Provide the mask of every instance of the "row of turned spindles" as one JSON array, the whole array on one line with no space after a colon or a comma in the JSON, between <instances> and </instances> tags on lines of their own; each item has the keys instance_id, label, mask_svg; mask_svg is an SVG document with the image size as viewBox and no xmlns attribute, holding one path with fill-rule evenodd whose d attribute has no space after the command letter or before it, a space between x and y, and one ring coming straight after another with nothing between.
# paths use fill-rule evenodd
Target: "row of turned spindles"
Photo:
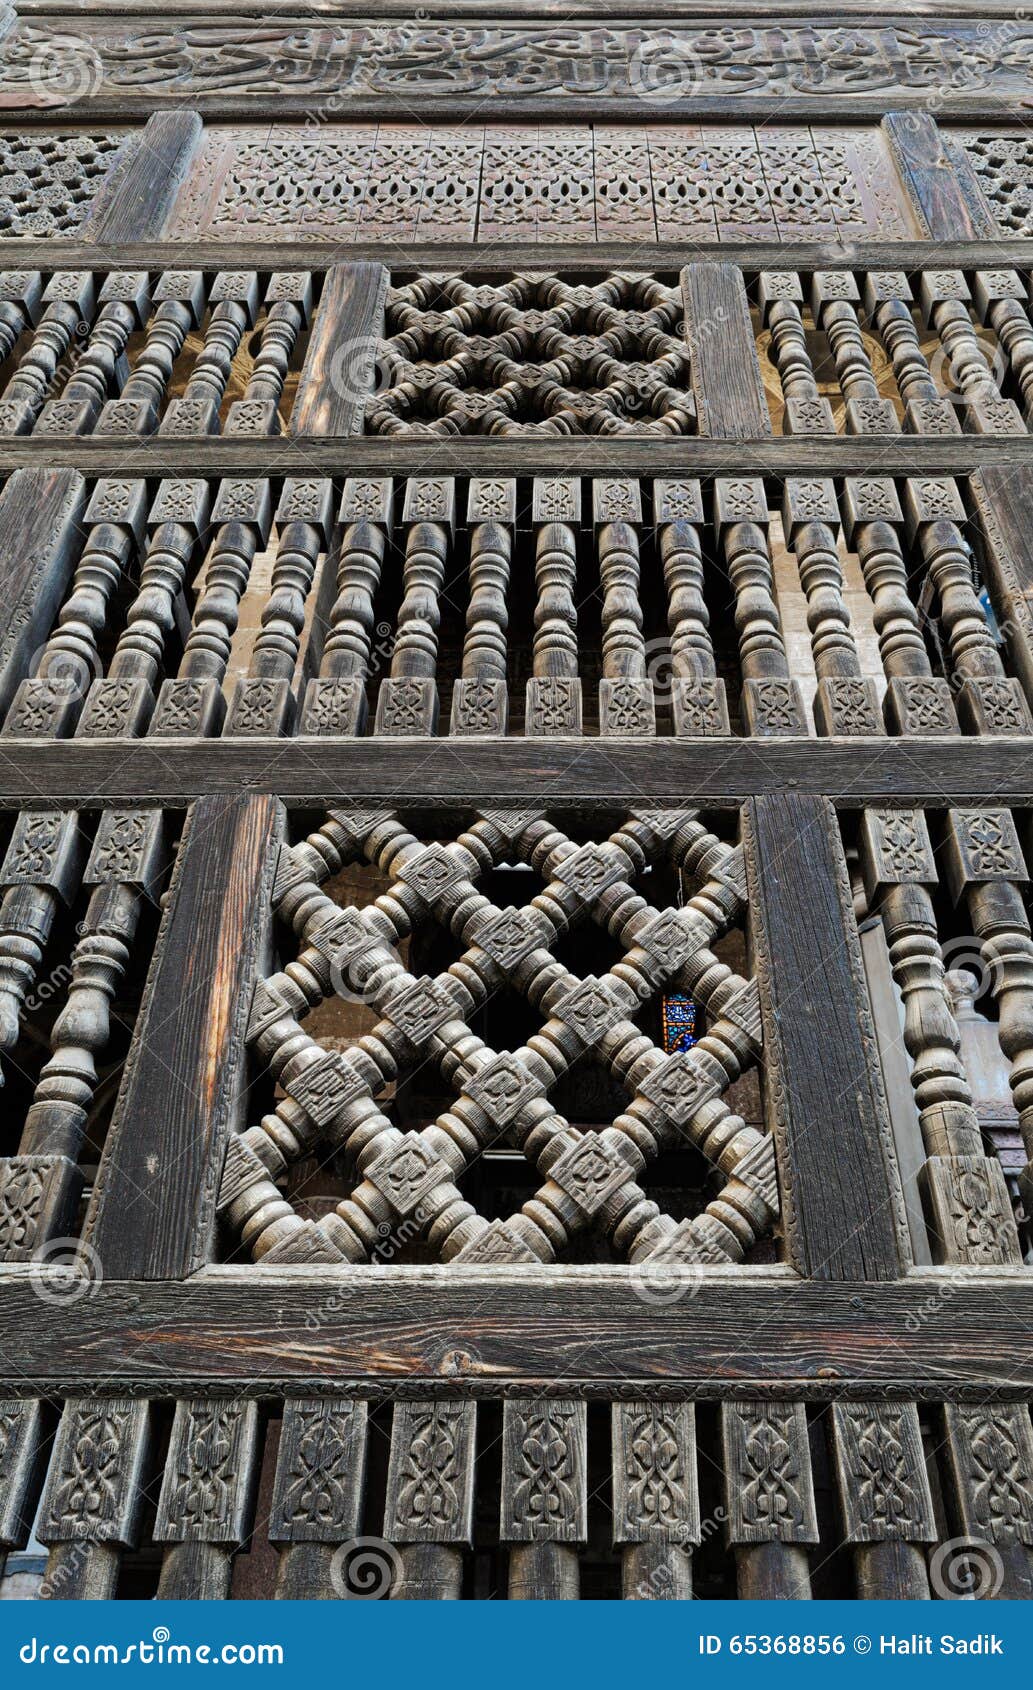
<instances>
[{"instance_id":1,"label":"row of turned spindles","mask_svg":"<svg viewBox=\"0 0 1033 1690\"><path fill-rule=\"evenodd\" d=\"M838 431L829 399L820 391L802 310L808 293L814 323L827 344L844 404L845 433L875 435L907 433L938 436L969 432L983 434L1027 434L1033 417L1033 322L1029 314L1030 286L1015 270L978 271L970 284L961 270L927 270L915 278L921 324L938 344L932 367L914 318L915 292L904 272L867 272L859 283L850 271L817 271L807 281L792 271L761 271L755 280L761 320L771 337L771 356L779 374L784 402L783 430L786 434L833 435ZM886 355L903 413L902 424L875 371L862 329L875 339ZM991 330L1000 348L1000 359L979 333L978 328ZM1002 392L1001 381L1008 378L1021 404Z\"/></svg>"},{"instance_id":2,"label":"row of turned spindles","mask_svg":"<svg viewBox=\"0 0 1033 1690\"><path fill-rule=\"evenodd\" d=\"M279 410L293 355L313 309L313 276L308 272L278 272L261 280L257 271L218 272L209 286L201 270L163 271L154 282L147 271L111 271L99 284L92 271L60 271L48 278L35 271L0 271L0 364L17 351L24 336L29 338L0 396L0 435L138 435L201 436L219 431L219 415L236 357L247 335L258 325L258 345L243 395L230 406L222 430L229 435L278 434ZM182 395L169 395L189 333L201 331L201 345L187 372ZM142 334L142 342L130 368L127 352L132 335Z\"/></svg>"},{"instance_id":3,"label":"row of turned spindles","mask_svg":"<svg viewBox=\"0 0 1033 1690\"><path fill-rule=\"evenodd\" d=\"M101 480L84 508L82 545L69 593L30 677L20 685L2 732L17 737L250 734L352 735L365 732L376 612L389 546L398 538L392 479L348 478L335 518L332 483L317 477L287 479L275 509L267 478L236 478L218 482L214 499L204 479L164 480L150 501L143 480ZM973 579L965 506L954 480L909 477L901 495L889 477L847 478L840 496L829 478L791 477L785 481L780 518L804 590L817 689L814 718L819 735L1027 734L1031 715L1020 683L1007 674ZM746 731L755 736L802 735L809 731L799 684L792 674L776 595L767 488L759 477L718 478L708 513L697 480L654 481L652 526L666 590L671 706L675 734L690 737L730 733L725 681L718 676L704 587L704 546L710 546L732 589ZM439 629L443 594L455 592L457 495L453 478L409 478L401 502L402 591L387 672L379 686L373 730L389 736L431 735L439 730ZM651 737L657 733L655 652L643 632L643 499L638 479L594 480L591 509L601 606L600 734L609 738ZM526 689L525 732L532 736L579 736L583 730L578 560L583 513L579 479L538 477L531 492L536 593L531 676ZM517 513L515 478L471 478L467 490L468 582L461 667L452 694L450 733L460 736L502 736L508 729L507 651ZM271 587L248 671L225 708L223 688L242 597L276 521L277 545ZM844 591L840 535L856 553L868 591L888 687L881 712L874 681L864 675ZM315 631L324 637L317 671L298 700L292 686L317 564L331 544L337 596ZM908 583L916 573L932 585L952 681L934 674ZM204 582L176 674L168 670L169 648L190 580L207 558ZM139 560L138 583L106 672L101 675L100 645L113 606Z\"/></svg>"},{"instance_id":4,"label":"row of turned spindles","mask_svg":"<svg viewBox=\"0 0 1033 1690\"><path fill-rule=\"evenodd\" d=\"M363 1534L369 1404L343 1397L287 1400L267 1520L255 1520L261 1447L258 1404L240 1399L179 1401L160 1483L154 1472L154 1416L145 1400L77 1399L66 1404L52 1450L35 1534L50 1550L40 1595L52 1599L108 1599L116 1593L124 1555L138 1544L146 1488L159 1492L153 1541L163 1552L157 1595L166 1599L225 1599L230 1593L234 1556L253 1533L265 1533L280 1553L275 1595L294 1600L389 1595L397 1599L456 1599L462 1594L465 1557L473 1546L477 1474L477 1406L472 1400L402 1401L394 1407L383 1538ZM721 1404L722 1497L709 1519L700 1508L694 1404L643 1400L617 1402L611 1409L612 1542L620 1556L625 1600L684 1599L692 1595L694 1550L720 1531L734 1555L739 1598L809 1598L812 1558L845 1544L860 1597L921 1599L950 1593L933 1549L947 1529L957 1530L996 1559L995 1596L1028 1599L1033 1589L1033 1432L1026 1404L947 1405L933 1413L951 1525L938 1520L930 1487L918 1410L910 1403L836 1402L828 1409L830 1452L839 1508L835 1544L820 1544L808 1421L802 1404L742 1400ZM507 1551L510 1599L578 1599L580 1554L588 1540L587 1408L574 1397L515 1398L504 1401L499 1541ZM0 1513L5 1551L25 1544L45 1459L42 1405L30 1401L1 1407L13 1453ZM354 1590L348 1592L346 1559L354 1551Z\"/></svg>"}]
</instances>

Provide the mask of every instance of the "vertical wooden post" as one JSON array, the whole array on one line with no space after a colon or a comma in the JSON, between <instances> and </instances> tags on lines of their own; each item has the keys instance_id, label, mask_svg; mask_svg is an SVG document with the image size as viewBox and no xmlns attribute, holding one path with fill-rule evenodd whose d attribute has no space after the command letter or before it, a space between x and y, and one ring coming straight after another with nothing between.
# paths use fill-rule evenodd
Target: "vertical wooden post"
<instances>
[{"instance_id":1,"label":"vertical wooden post","mask_svg":"<svg viewBox=\"0 0 1033 1690\"><path fill-rule=\"evenodd\" d=\"M270 923L270 895L283 811L273 797L219 797L201 798L189 811L151 968L84 1229L84 1240L97 1255L106 1278L185 1277L212 1258L218 1185L228 1136L243 1124L247 1084L244 1037L255 975L264 959Z\"/></svg>"}]
</instances>

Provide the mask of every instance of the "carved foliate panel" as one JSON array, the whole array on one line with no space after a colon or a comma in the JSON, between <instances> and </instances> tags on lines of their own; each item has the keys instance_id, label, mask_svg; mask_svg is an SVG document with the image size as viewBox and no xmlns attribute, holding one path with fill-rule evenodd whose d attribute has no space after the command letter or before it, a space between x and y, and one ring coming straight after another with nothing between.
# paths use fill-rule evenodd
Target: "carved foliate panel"
<instances>
[{"instance_id":1,"label":"carved foliate panel","mask_svg":"<svg viewBox=\"0 0 1033 1690\"><path fill-rule=\"evenodd\" d=\"M333 1399L291 1399L285 1404L268 1535L273 1542L344 1542L356 1534L360 1526L367 1432L367 1404Z\"/></svg>"},{"instance_id":2,"label":"carved foliate panel","mask_svg":"<svg viewBox=\"0 0 1033 1690\"><path fill-rule=\"evenodd\" d=\"M806 1419L802 1405L760 1402L723 1403L721 1419L726 1470L727 1526L729 1541L734 1544L776 1542L805 1544L818 1542L818 1536Z\"/></svg>"},{"instance_id":3,"label":"carved foliate panel","mask_svg":"<svg viewBox=\"0 0 1033 1690\"><path fill-rule=\"evenodd\" d=\"M443 1402L429 1403L399 1403L395 1406L387 1489L385 1535L396 1544L431 1542L468 1544L472 1541L475 1461L475 1407L472 1402Z\"/></svg>"},{"instance_id":4,"label":"carved foliate panel","mask_svg":"<svg viewBox=\"0 0 1033 1690\"><path fill-rule=\"evenodd\" d=\"M587 1483L586 1404L559 1398L507 1401L504 1406L503 1433L503 1481L500 1535L503 1542L584 1542L587 1536Z\"/></svg>"},{"instance_id":5,"label":"carved foliate panel","mask_svg":"<svg viewBox=\"0 0 1033 1690\"><path fill-rule=\"evenodd\" d=\"M256 1475L258 1404L214 1399L178 1402L154 1531L155 1541L239 1544L247 1534Z\"/></svg>"}]
</instances>

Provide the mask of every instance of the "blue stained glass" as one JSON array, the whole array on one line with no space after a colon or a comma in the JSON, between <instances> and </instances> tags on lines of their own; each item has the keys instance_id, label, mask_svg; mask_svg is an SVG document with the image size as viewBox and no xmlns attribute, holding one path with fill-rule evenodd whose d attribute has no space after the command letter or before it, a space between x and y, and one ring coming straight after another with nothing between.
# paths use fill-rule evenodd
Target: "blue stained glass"
<instances>
[{"instance_id":1,"label":"blue stained glass","mask_svg":"<svg viewBox=\"0 0 1033 1690\"><path fill-rule=\"evenodd\" d=\"M690 996L683 994L665 994L662 1000L662 1037L664 1051L668 1054L687 1051L697 1042L698 1005Z\"/></svg>"}]
</instances>

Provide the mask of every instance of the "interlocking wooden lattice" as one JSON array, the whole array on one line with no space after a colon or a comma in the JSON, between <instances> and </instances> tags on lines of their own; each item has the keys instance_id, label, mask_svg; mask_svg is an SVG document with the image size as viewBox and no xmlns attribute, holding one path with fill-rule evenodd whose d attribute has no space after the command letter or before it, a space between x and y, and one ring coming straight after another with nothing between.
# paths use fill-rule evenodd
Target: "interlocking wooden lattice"
<instances>
[{"instance_id":1,"label":"interlocking wooden lattice","mask_svg":"<svg viewBox=\"0 0 1033 1690\"><path fill-rule=\"evenodd\" d=\"M1031 89L1024 18L863 18L622 19L575 0L561 26L512 0L491 20L446 1L433 22L367 6L355 20L94 9L62 17L46 4L0 17L0 686L0 1595L332 1598L512 1598L953 1597L958 1543L977 1546L984 1597L1033 1594L1033 951L1029 890L1033 676L1033 337L1028 149L1016 114ZM695 1044L664 1047L678 1015L692 1016Z\"/></svg>"}]
</instances>

